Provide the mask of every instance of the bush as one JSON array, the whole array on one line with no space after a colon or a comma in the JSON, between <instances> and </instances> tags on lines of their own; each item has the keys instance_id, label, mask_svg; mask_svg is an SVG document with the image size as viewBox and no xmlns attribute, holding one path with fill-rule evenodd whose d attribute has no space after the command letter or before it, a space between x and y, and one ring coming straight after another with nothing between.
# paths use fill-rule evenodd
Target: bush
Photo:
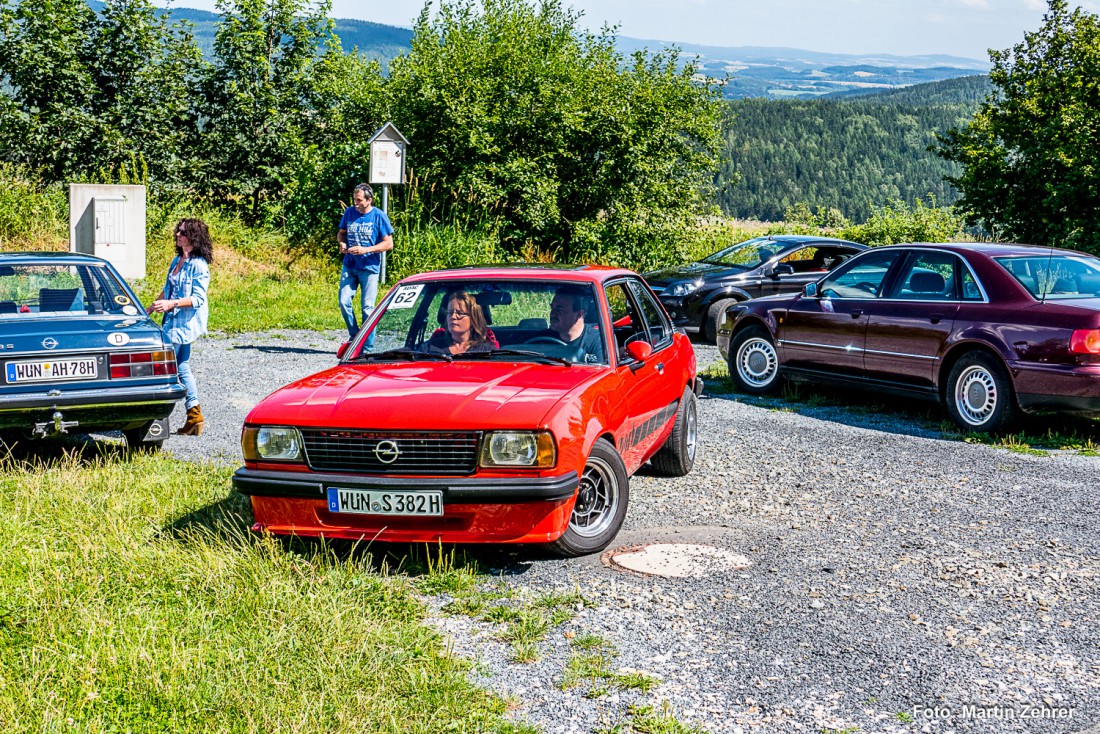
<instances>
[{"instance_id":1,"label":"bush","mask_svg":"<svg viewBox=\"0 0 1100 734\"><path fill-rule=\"evenodd\" d=\"M928 205L918 198L912 208L898 199L884 206L874 208L872 216L864 223L845 227L839 232L839 237L873 246L909 242L946 242L967 239L963 231L963 218L950 209L937 207L935 198L930 195Z\"/></svg>"}]
</instances>

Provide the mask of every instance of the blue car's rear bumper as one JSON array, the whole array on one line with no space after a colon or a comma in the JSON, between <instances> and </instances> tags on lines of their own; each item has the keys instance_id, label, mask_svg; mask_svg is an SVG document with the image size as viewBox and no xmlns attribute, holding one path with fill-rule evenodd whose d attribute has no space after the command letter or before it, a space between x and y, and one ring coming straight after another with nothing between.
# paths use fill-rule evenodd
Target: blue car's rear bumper
<instances>
[{"instance_id":1,"label":"blue car's rear bumper","mask_svg":"<svg viewBox=\"0 0 1100 734\"><path fill-rule=\"evenodd\" d=\"M80 430L108 430L129 428L150 420L162 419L170 415L176 403L185 397L186 389L179 382L170 384L122 386L105 388L65 390L53 389L30 392L0 393L0 429L25 429L51 417L54 412L61 412L67 421L78 421Z\"/></svg>"}]
</instances>

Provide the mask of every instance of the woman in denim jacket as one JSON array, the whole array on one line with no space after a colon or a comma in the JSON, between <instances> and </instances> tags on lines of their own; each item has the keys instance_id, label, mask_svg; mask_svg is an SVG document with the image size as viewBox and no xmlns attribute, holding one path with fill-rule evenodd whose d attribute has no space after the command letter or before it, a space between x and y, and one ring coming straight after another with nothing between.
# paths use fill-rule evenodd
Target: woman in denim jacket
<instances>
[{"instance_id":1,"label":"woman in denim jacket","mask_svg":"<svg viewBox=\"0 0 1100 734\"><path fill-rule=\"evenodd\" d=\"M172 262L162 291L146 311L164 314L162 327L175 350L179 379L186 389L186 421L176 434L200 436L204 426L197 388L190 364L191 343L207 332L208 312L207 293L210 279L209 266L213 261L212 245L206 224L201 219L187 218L180 220L175 229L175 247L177 255Z\"/></svg>"}]
</instances>

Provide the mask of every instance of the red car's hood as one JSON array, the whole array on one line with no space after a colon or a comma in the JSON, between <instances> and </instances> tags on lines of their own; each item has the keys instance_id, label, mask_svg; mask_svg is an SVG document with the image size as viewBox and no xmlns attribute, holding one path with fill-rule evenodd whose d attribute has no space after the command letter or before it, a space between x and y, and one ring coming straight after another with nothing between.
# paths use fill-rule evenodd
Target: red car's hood
<instances>
[{"instance_id":1,"label":"red car's hood","mask_svg":"<svg viewBox=\"0 0 1100 734\"><path fill-rule=\"evenodd\" d=\"M247 417L247 423L325 427L382 428L401 430L435 430L537 427L550 409L565 395L584 382L597 379L607 368L511 363L459 362L445 364L424 362L393 364L345 364L320 372L283 387L259 403Z\"/></svg>"}]
</instances>

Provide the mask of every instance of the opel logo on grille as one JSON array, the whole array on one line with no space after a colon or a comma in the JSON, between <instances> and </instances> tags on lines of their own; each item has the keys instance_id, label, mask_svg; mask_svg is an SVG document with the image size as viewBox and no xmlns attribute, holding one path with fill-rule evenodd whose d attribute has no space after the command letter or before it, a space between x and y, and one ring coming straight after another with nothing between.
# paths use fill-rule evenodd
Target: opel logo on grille
<instances>
[{"instance_id":1,"label":"opel logo on grille","mask_svg":"<svg viewBox=\"0 0 1100 734\"><path fill-rule=\"evenodd\" d=\"M375 456L381 463L388 464L394 463L400 457L400 451L395 441L388 440L379 441L374 450Z\"/></svg>"},{"instance_id":2,"label":"opel logo on grille","mask_svg":"<svg viewBox=\"0 0 1100 734\"><path fill-rule=\"evenodd\" d=\"M52 337L46 337L42 342L42 346L47 349L54 349L58 344L57 340Z\"/></svg>"}]
</instances>

